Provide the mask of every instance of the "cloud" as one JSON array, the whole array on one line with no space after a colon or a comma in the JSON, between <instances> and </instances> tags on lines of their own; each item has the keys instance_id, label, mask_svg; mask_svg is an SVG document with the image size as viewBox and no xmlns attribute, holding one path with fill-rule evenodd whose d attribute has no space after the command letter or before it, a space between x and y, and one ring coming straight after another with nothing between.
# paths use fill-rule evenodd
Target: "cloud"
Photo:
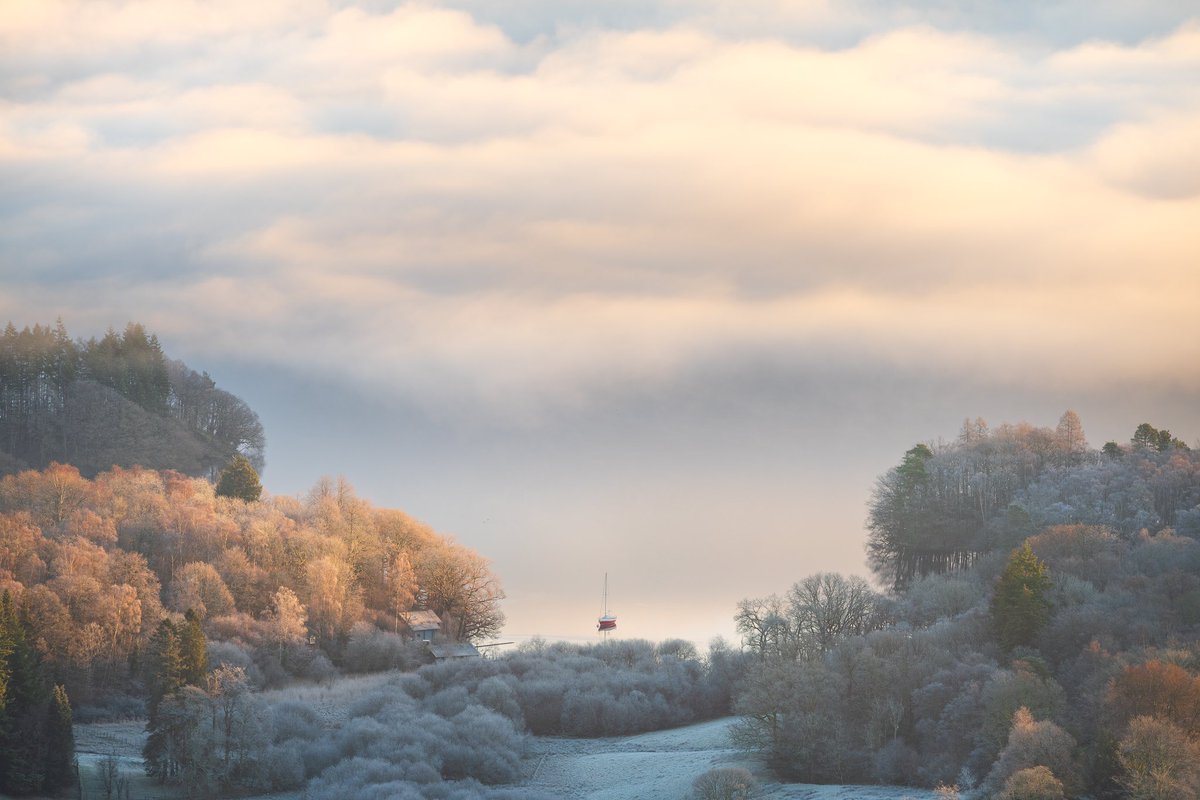
<instances>
[{"instance_id":1,"label":"cloud","mask_svg":"<svg viewBox=\"0 0 1200 800\"><path fill-rule=\"evenodd\" d=\"M987 28L956 24L947 10L893 5L879 18L812 4L673 3L651 12L616 3L604 19L567 5L557 23L521 33L481 7L397 3L379 11L314 2L257 4L248 16L223 4L62 2L15 3L0 23L5 106L0 122L0 177L11 187L0 223L0 316L97 320L101 327L135 318L213 358L247 357L350 376L453 419L532 424L547 414L586 408L626 391L648 391L733 362L789 363L796 372L831 358L911 369L956 370L980 380L1091 387L1109 380L1183 381L1177 366L1200 358L1200 344L1161 321L1190 315L1197 295L1200 110L1196 21L1157 19L1151 36L1135 41L1013 36L1013 27L1037 31L1035 15ZM1125 6L1110 4L1105 19L1124 18Z\"/></svg>"},{"instance_id":2,"label":"cloud","mask_svg":"<svg viewBox=\"0 0 1200 800\"><path fill-rule=\"evenodd\" d=\"M1142 194L1152 199L1175 200L1195 199L1200 193L1200 114L1164 115L1150 123L1121 125L1104 137L1092 151L1099 172L1114 185Z\"/></svg>"}]
</instances>

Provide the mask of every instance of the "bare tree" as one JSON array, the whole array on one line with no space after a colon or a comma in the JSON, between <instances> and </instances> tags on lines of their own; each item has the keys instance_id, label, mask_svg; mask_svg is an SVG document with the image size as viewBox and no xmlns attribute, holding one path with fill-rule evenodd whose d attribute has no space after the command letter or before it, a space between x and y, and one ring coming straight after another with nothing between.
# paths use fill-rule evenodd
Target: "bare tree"
<instances>
[{"instance_id":1,"label":"bare tree","mask_svg":"<svg viewBox=\"0 0 1200 800\"><path fill-rule=\"evenodd\" d=\"M1087 450L1088 446L1080 419L1076 412L1068 409L1060 418L1054 436L1054 443L1069 463L1076 463Z\"/></svg>"},{"instance_id":2,"label":"bare tree","mask_svg":"<svg viewBox=\"0 0 1200 800\"><path fill-rule=\"evenodd\" d=\"M499 633L504 620L499 603L504 597L499 581L491 572L486 559L474 552L455 544L446 544L428 548L421 553L414 567L420 591L424 593L428 606L449 621L450 632L454 639L470 641L491 637Z\"/></svg>"},{"instance_id":3,"label":"bare tree","mask_svg":"<svg viewBox=\"0 0 1200 800\"><path fill-rule=\"evenodd\" d=\"M838 641L846 637L862 634L879 627L878 596L863 578L856 576L847 577L834 573L817 573L793 585L788 595L788 615L803 652L809 655L824 654Z\"/></svg>"},{"instance_id":4,"label":"bare tree","mask_svg":"<svg viewBox=\"0 0 1200 800\"><path fill-rule=\"evenodd\" d=\"M771 657L794 657L795 653L793 632L782 598L774 594L764 598L746 599L739 602L735 618L738 633L742 636L743 645L762 660Z\"/></svg>"}]
</instances>

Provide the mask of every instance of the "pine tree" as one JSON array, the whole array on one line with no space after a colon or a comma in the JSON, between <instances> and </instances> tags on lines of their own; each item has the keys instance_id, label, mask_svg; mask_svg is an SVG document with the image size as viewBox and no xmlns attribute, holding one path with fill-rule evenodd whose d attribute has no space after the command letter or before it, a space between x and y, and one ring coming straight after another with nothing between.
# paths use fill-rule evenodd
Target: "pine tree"
<instances>
[{"instance_id":1,"label":"pine tree","mask_svg":"<svg viewBox=\"0 0 1200 800\"><path fill-rule=\"evenodd\" d=\"M72 711L65 688L61 684L54 687L53 696L47 708L46 734L47 750L44 785L45 791L53 793L75 783L74 740L72 726Z\"/></svg>"},{"instance_id":2,"label":"pine tree","mask_svg":"<svg viewBox=\"0 0 1200 800\"><path fill-rule=\"evenodd\" d=\"M164 619L159 625L151 640L147 662L149 673L147 677L147 738L143 748L144 765L147 775L165 781L174 776L179 769L169 723L160 716L160 706L166 698L178 696L186 682L184 678L184 663L181 651L179 634L174 624L168 619Z\"/></svg>"},{"instance_id":3,"label":"pine tree","mask_svg":"<svg viewBox=\"0 0 1200 800\"><path fill-rule=\"evenodd\" d=\"M12 705L9 688L12 676L10 662L15 646L14 635L11 629L10 619L14 618L12 612L13 604L10 592L6 589L0 599L0 791L7 789L7 776L9 767L11 742L11 730L13 726Z\"/></svg>"},{"instance_id":4,"label":"pine tree","mask_svg":"<svg viewBox=\"0 0 1200 800\"><path fill-rule=\"evenodd\" d=\"M9 683L11 675L9 664L9 658L12 653L14 645L13 639L5 622L12 605L12 599L9 591L5 590L0 600L0 736L2 736L7 718L6 709Z\"/></svg>"},{"instance_id":5,"label":"pine tree","mask_svg":"<svg viewBox=\"0 0 1200 800\"><path fill-rule=\"evenodd\" d=\"M191 608L185 613L185 623L178 630L182 672L182 677L185 683L197 686L204 686L207 670L206 638L202 628L199 616Z\"/></svg>"},{"instance_id":6,"label":"pine tree","mask_svg":"<svg viewBox=\"0 0 1200 800\"><path fill-rule=\"evenodd\" d=\"M250 462L240 454L235 456L222 472L216 488L216 495L236 498L251 502L258 500L263 490L258 476Z\"/></svg>"},{"instance_id":7,"label":"pine tree","mask_svg":"<svg viewBox=\"0 0 1200 800\"><path fill-rule=\"evenodd\" d=\"M20 616L10 595L6 591L0 601L0 637L9 643L7 670L9 675L6 690L3 728L0 732L0 791L16 794L32 794L42 790L45 775L47 744L45 733L45 709L49 696L42 677L38 658L26 635L26 621Z\"/></svg>"},{"instance_id":8,"label":"pine tree","mask_svg":"<svg viewBox=\"0 0 1200 800\"><path fill-rule=\"evenodd\" d=\"M148 701L148 713L152 719L159 704L164 697L175 694L185 685L184 666L179 634L175 625L168 619L163 619L151 639L147 658L149 673L147 677Z\"/></svg>"},{"instance_id":9,"label":"pine tree","mask_svg":"<svg viewBox=\"0 0 1200 800\"><path fill-rule=\"evenodd\" d=\"M1049 617L1050 605L1047 595L1052 585L1045 564L1033 553L1029 544L1025 543L1022 547L1014 551L998 581L991 603L992 620L998 643L1007 650L1022 645L1033 645L1039 632Z\"/></svg>"}]
</instances>

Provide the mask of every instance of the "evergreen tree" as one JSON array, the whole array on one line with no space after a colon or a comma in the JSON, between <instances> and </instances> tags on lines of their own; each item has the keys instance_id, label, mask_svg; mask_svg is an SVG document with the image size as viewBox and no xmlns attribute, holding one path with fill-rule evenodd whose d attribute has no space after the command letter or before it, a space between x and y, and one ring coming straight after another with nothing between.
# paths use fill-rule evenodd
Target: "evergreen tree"
<instances>
[{"instance_id":1,"label":"evergreen tree","mask_svg":"<svg viewBox=\"0 0 1200 800\"><path fill-rule=\"evenodd\" d=\"M181 672L183 681L189 685L204 686L207 671L207 663L206 638L202 628L199 616L191 608L185 613L185 623L178 628L181 662Z\"/></svg>"},{"instance_id":2,"label":"evergreen tree","mask_svg":"<svg viewBox=\"0 0 1200 800\"><path fill-rule=\"evenodd\" d=\"M1158 448L1159 438L1159 431L1148 423L1141 423L1136 429L1131 441L1135 447Z\"/></svg>"},{"instance_id":3,"label":"evergreen tree","mask_svg":"<svg viewBox=\"0 0 1200 800\"><path fill-rule=\"evenodd\" d=\"M160 714L160 706L165 699L178 696L186 682L184 678L184 662L181 651L180 637L175 625L168 619L164 619L159 625L151 640L147 661L148 666L147 685L147 738L143 748L143 756L146 773L164 782L178 772L178 763L169 723Z\"/></svg>"},{"instance_id":4,"label":"evergreen tree","mask_svg":"<svg viewBox=\"0 0 1200 800\"><path fill-rule=\"evenodd\" d=\"M236 455L221 473L216 489L216 495L236 498L251 502L257 501L263 490L258 476L250 462L243 455Z\"/></svg>"},{"instance_id":5,"label":"evergreen tree","mask_svg":"<svg viewBox=\"0 0 1200 800\"><path fill-rule=\"evenodd\" d=\"M1135 447L1144 448L1151 448L1163 452L1173 448L1185 450L1189 449L1185 442L1174 436L1166 429L1158 430L1148 423L1141 423L1136 429L1131 441Z\"/></svg>"},{"instance_id":6,"label":"evergreen tree","mask_svg":"<svg viewBox=\"0 0 1200 800\"><path fill-rule=\"evenodd\" d=\"M0 602L0 637L9 643L8 672L2 730L0 730L0 790L17 795L38 793L43 788L48 750L45 727L45 708L49 698L41 673L39 660L26 635L26 622L21 618L9 593L5 592Z\"/></svg>"},{"instance_id":7,"label":"evergreen tree","mask_svg":"<svg viewBox=\"0 0 1200 800\"><path fill-rule=\"evenodd\" d=\"M15 472L27 465L38 469L53 461L76 464L84 473L93 473L116 463L141 463L148 466L172 467L193 475L208 474L235 453L245 454L258 471L262 469L265 438L259 418L242 400L216 387L209 376L196 374L180 362L169 362L156 336L139 323L130 323L121 334L110 328L102 338L74 342L60 319L54 326L37 324L19 330L10 321L0 335L0 472ZM142 415L119 404L112 408L109 394L94 384L110 388L151 415ZM175 426L158 417L178 421ZM156 436L140 435L152 429Z\"/></svg>"},{"instance_id":8,"label":"evergreen tree","mask_svg":"<svg viewBox=\"0 0 1200 800\"><path fill-rule=\"evenodd\" d=\"M0 599L0 790L7 790L7 780L12 722L12 706L9 689L12 676L10 662L15 646L14 636L11 628L12 608L13 604L10 592L6 589Z\"/></svg>"},{"instance_id":9,"label":"evergreen tree","mask_svg":"<svg viewBox=\"0 0 1200 800\"><path fill-rule=\"evenodd\" d=\"M47 710L46 732L47 752L44 785L46 792L54 792L71 785L75 782L74 740L72 726L72 711L65 688L57 684Z\"/></svg>"},{"instance_id":10,"label":"evergreen tree","mask_svg":"<svg viewBox=\"0 0 1200 800\"><path fill-rule=\"evenodd\" d=\"M1045 564L1033 553L1029 544L1025 543L1022 547L1014 551L997 583L991 604L992 620L998 643L1007 650L1022 645L1033 645L1040 630L1049 617L1050 605L1047 595L1052 585Z\"/></svg>"},{"instance_id":11,"label":"evergreen tree","mask_svg":"<svg viewBox=\"0 0 1200 800\"><path fill-rule=\"evenodd\" d=\"M13 639L5 622L12 600L10 592L6 589L0 599L0 736L2 736L7 718L6 709L9 683L11 675L9 661L14 645Z\"/></svg>"},{"instance_id":12,"label":"evergreen tree","mask_svg":"<svg viewBox=\"0 0 1200 800\"><path fill-rule=\"evenodd\" d=\"M155 714L158 705L164 697L175 694L185 685L183 660L178 629L169 619L163 619L151 639L147 659L148 672L146 684L148 693L148 714L152 719Z\"/></svg>"}]
</instances>

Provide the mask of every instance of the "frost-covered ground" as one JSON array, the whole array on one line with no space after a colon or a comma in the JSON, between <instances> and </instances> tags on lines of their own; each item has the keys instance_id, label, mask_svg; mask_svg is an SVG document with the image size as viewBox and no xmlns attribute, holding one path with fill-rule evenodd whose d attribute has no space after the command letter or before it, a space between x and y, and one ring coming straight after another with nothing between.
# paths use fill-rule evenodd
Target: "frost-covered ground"
<instances>
[{"instance_id":1,"label":"frost-covered ground","mask_svg":"<svg viewBox=\"0 0 1200 800\"><path fill-rule=\"evenodd\" d=\"M746 767L760 779L760 800L931 800L933 792L899 787L859 786L820 786L772 783L760 764L731 747L727 731L735 720L727 718L669 730L624 737L585 739L532 737L527 764L527 786L574 800L684 800L691 797L691 784L697 776L714 767ZM141 766L141 748L144 741L144 721L76 725L76 750L87 797L101 797L97 766L106 755L116 755L122 772L133 781L132 796L140 798L175 798L183 795L146 780ZM310 687L304 699L317 709L330 727L336 727L344 717L335 704L339 694L321 687ZM273 800L300 797L299 793L272 795Z\"/></svg>"},{"instance_id":2,"label":"frost-covered ground","mask_svg":"<svg viewBox=\"0 0 1200 800\"><path fill-rule=\"evenodd\" d=\"M100 775L100 763L109 756L116 758L119 773L130 781L130 796L137 798L171 798L181 796L179 792L157 785L146 777L143 768L141 749L145 740L144 721L101 723L74 726L76 752L85 798L104 797Z\"/></svg>"},{"instance_id":3,"label":"frost-covered ground","mask_svg":"<svg viewBox=\"0 0 1200 800\"><path fill-rule=\"evenodd\" d=\"M771 783L760 765L731 747L727 732L734 719L721 719L675 729L631 736L594 739L535 738L531 748L532 772L528 783L530 787L568 797L592 800L683 800L691 796L691 784L697 776L714 767L746 767L759 777L761 789L757 796L766 800L924 800L934 797L932 792L908 788L868 786L819 786Z\"/></svg>"},{"instance_id":4,"label":"frost-covered ground","mask_svg":"<svg viewBox=\"0 0 1200 800\"><path fill-rule=\"evenodd\" d=\"M119 773L129 781L131 798L138 800L175 800L187 796L182 788L162 786L145 775L141 753L145 738L145 720L75 725L76 757L79 766L84 798L103 798L105 794L100 776L101 763L110 755L116 758ZM293 792L258 796L258 800L299 800L300 793Z\"/></svg>"}]
</instances>

